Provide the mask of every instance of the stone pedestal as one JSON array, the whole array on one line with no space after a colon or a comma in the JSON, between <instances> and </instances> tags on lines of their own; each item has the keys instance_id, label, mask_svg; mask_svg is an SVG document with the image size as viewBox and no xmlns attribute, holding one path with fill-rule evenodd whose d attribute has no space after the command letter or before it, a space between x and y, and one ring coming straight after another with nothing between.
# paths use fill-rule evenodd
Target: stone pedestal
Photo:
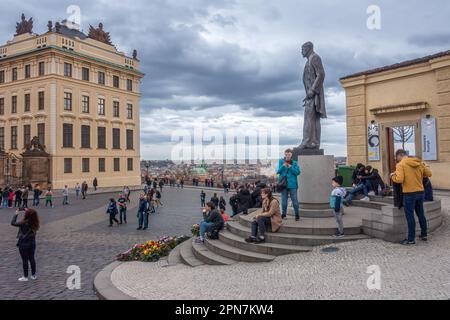
<instances>
[{"instance_id":1,"label":"stone pedestal","mask_svg":"<svg viewBox=\"0 0 450 320\"><path fill-rule=\"evenodd\" d=\"M49 184L50 163L50 159L49 155L45 153L30 152L26 152L22 154L23 158L23 183L26 185L30 184L33 186L39 184L42 188L46 188Z\"/></svg>"},{"instance_id":2,"label":"stone pedestal","mask_svg":"<svg viewBox=\"0 0 450 320\"><path fill-rule=\"evenodd\" d=\"M303 156L299 156L298 161L301 171L299 178L299 192L298 197L300 205L300 213L301 217L323 218L328 217L333 217L334 213L329 204L330 195L332 190L331 180L335 175L335 167L334 156L316 155L307 155Z\"/></svg>"}]
</instances>

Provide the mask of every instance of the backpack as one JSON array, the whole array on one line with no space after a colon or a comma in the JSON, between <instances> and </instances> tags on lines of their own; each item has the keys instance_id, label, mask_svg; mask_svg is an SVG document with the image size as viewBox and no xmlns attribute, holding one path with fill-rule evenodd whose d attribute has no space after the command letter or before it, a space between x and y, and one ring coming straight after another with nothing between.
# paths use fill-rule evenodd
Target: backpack
<instances>
[{"instance_id":1,"label":"backpack","mask_svg":"<svg viewBox=\"0 0 450 320\"><path fill-rule=\"evenodd\" d=\"M208 238L212 240L218 240L219 238L219 230L216 228L212 227L207 233Z\"/></svg>"}]
</instances>

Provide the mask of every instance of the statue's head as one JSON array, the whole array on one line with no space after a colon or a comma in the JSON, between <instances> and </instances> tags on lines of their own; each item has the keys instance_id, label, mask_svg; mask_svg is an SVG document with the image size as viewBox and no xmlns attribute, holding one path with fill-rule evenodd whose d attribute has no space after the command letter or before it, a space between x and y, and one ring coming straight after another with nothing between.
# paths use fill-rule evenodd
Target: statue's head
<instances>
[{"instance_id":1,"label":"statue's head","mask_svg":"<svg viewBox=\"0 0 450 320\"><path fill-rule=\"evenodd\" d=\"M302 49L302 54L305 58L309 56L313 51L314 50L314 46L312 42L307 42L303 44Z\"/></svg>"}]
</instances>

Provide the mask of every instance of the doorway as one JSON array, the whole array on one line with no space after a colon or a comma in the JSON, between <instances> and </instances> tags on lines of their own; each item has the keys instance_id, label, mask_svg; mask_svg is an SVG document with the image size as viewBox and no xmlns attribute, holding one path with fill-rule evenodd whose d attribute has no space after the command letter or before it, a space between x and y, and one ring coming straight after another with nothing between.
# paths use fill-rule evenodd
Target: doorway
<instances>
[{"instance_id":1,"label":"doorway","mask_svg":"<svg viewBox=\"0 0 450 320\"><path fill-rule=\"evenodd\" d=\"M418 138L419 137L418 130L418 123L413 123L411 124L394 125L386 128L387 137L388 157L389 173L394 172L396 168L396 163L395 154L397 150L402 149L406 151L408 155L412 157L416 157L420 149Z\"/></svg>"}]
</instances>

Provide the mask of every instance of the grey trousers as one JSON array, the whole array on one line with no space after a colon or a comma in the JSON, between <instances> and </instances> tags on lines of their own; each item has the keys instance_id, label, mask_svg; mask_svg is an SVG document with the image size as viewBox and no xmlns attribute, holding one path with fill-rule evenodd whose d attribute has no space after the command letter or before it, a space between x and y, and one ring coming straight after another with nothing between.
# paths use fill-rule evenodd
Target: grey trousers
<instances>
[{"instance_id":1,"label":"grey trousers","mask_svg":"<svg viewBox=\"0 0 450 320\"><path fill-rule=\"evenodd\" d=\"M339 233L343 234L344 232L343 218L343 209L342 207L338 213L334 212L335 217L338 227L338 229Z\"/></svg>"}]
</instances>

